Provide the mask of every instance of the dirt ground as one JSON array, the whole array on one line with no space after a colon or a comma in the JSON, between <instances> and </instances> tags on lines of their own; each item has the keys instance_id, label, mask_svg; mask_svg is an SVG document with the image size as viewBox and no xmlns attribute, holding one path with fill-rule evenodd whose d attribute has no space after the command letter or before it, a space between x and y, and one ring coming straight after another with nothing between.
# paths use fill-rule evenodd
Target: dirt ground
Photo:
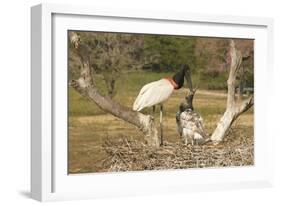
<instances>
[{"instance_id":1,"label":"dirt ground","mask_svg":"<svg viewBox=\"0 0 281 206\"><path fill-rule=\"evenodd\" d=\"M226 139L218 145L207 144L203 146L199 146L183 145L179 136L176 130L175 114L179 104L179 99L184 96L184 91L178 91L165 103L164 110L164 146L158 149L152 149L144 144L143 136L135 127L109 114L104 113L88 116L69 116L69 143L68 160L69 173L85 173L98 172L129 171L159 169L168 169L191 168L254 165L253 112L253 108L241 115L234 123ZM226 93L221 91L198 90L195 97L194 102L195 109L203 116L206 129L210 135L225 110ZM132 97L126 100L128 107L132 104L134 98ZM145 109L143 113L151 113L151 109ZM157 109L155 117L158 122L158 120Z\"/></svg>"}]
</instances>

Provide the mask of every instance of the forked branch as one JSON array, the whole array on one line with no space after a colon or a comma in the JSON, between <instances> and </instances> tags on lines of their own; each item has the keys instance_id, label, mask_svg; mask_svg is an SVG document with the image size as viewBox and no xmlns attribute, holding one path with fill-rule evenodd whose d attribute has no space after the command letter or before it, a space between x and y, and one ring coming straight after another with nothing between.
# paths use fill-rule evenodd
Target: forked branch
<instances>
[{"instance_id":1,"label":"forked branch","mask_svg":"<svg viewBox=\"0 0 281 206\"><path fill-rule=\"evenodd\" d=\"M72 80L70 84L75 90L92 101L96 103L99 108L127 122L132 124L138 128L142 131L148 144L151 146L159 146L160 143L157 130L154 123L153 118L149 115L145 115L139 112L134 111L126 106L121 105L113 100L108 96L103 96L98 90L95 83L93 76L93 68L91 68L90 55L90 48L80 40L79 36L74 32L70 32L70 40L81 62L81 69L80 76L78 80Z\"/></svg>"},{"instance_id":2,"label":"forked branch","mask_svg":"<svg viewBox=\"0 0 281 206\"><path fill-rule=\"evenodd\" d=\"M227 82L228 89L227 100L227 106L226 110L224 114L218 123L216 128L213 133L211 137L211 139L214 143L218 143L223 140L223 139L226 135L232 124L241 114L245 112L252 107L254 103L253 98L252 96L245 100L241 102L238 101L235 97L235 84L238 71L241 69L242 57L241 52L236 50L234 40L230 40L230 53L231 61L229 75Z\"/></svg>"}]
</instances>

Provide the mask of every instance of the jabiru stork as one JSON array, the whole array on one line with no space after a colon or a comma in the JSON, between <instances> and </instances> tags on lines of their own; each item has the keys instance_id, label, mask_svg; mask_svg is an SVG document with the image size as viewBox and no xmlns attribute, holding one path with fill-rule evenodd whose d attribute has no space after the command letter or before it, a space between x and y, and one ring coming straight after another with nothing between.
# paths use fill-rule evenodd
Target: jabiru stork
<instances>
[{"instance_id":1,"label":"jabiru stork","mask_svg":"<svg viewBox=\"0 0 281 206\"><path fill-rule=\"evenodd\" d=\"M140 111L145 108L153 106L153 113L155 110L155 106L159 104L160 104L160 137L161 143L159 144L163 145L163 130L162 125L163 107L163 103L167 100L168 100L174 90L179 90L177 89L183 88L182 87L184 83L184 79L185 77L188 82L188 77L190 69L188 65L182 65L180 71L179 71L174 75L172 77L168 77L160 79L161 80L151 82L143 86L138 95L133 105L133 110L136 111Z\"/></svg>"}]
</instances>

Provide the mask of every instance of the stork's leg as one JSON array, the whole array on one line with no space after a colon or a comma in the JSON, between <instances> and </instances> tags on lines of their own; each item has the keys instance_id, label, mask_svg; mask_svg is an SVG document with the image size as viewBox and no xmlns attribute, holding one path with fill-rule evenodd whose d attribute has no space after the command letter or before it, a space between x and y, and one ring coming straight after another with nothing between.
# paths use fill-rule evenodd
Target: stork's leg
<instances>
[{"instance_id":1,"label":"stork's leg","mask_svg":"<svg viewBox=\"0 0 281 206\"><path fill-rule=\"evenodd\" d=\"M162 122L163 114L163 105L160 105L160 145L163 145L163 126Z\"/></svg>"},{"instance_id":2,"label":"stork's leg","mask_svg":"<svg viewBox=\"0 0 281 206\"><path fill-rule=\"evenodd\" d=\"M155 105L151 108L153 108L153 118L155 115L155 109L156 109Z\"/></svg>"}]
</instances>

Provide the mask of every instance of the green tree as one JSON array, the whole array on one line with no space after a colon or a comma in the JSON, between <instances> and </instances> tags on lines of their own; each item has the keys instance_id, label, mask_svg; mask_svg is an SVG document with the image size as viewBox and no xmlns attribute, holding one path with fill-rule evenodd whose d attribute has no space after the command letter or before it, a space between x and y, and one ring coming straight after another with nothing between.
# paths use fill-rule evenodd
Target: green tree
<instances>
[{"instance_id":1,"label":"green tree","mask_svg":"<svg viewBox=\"0 0 281 206\"><path fill-rule=\"evenodd\" d=\"M189 64L193 70L195 67L195 60L194 53L196 38L194 37L175 36L161 35L144 35L144 55L151 57L155 61L149 61L150 65L145 65L149 68L160 70L177 70L181 64Z\"/></svg>"}]
</instances>

